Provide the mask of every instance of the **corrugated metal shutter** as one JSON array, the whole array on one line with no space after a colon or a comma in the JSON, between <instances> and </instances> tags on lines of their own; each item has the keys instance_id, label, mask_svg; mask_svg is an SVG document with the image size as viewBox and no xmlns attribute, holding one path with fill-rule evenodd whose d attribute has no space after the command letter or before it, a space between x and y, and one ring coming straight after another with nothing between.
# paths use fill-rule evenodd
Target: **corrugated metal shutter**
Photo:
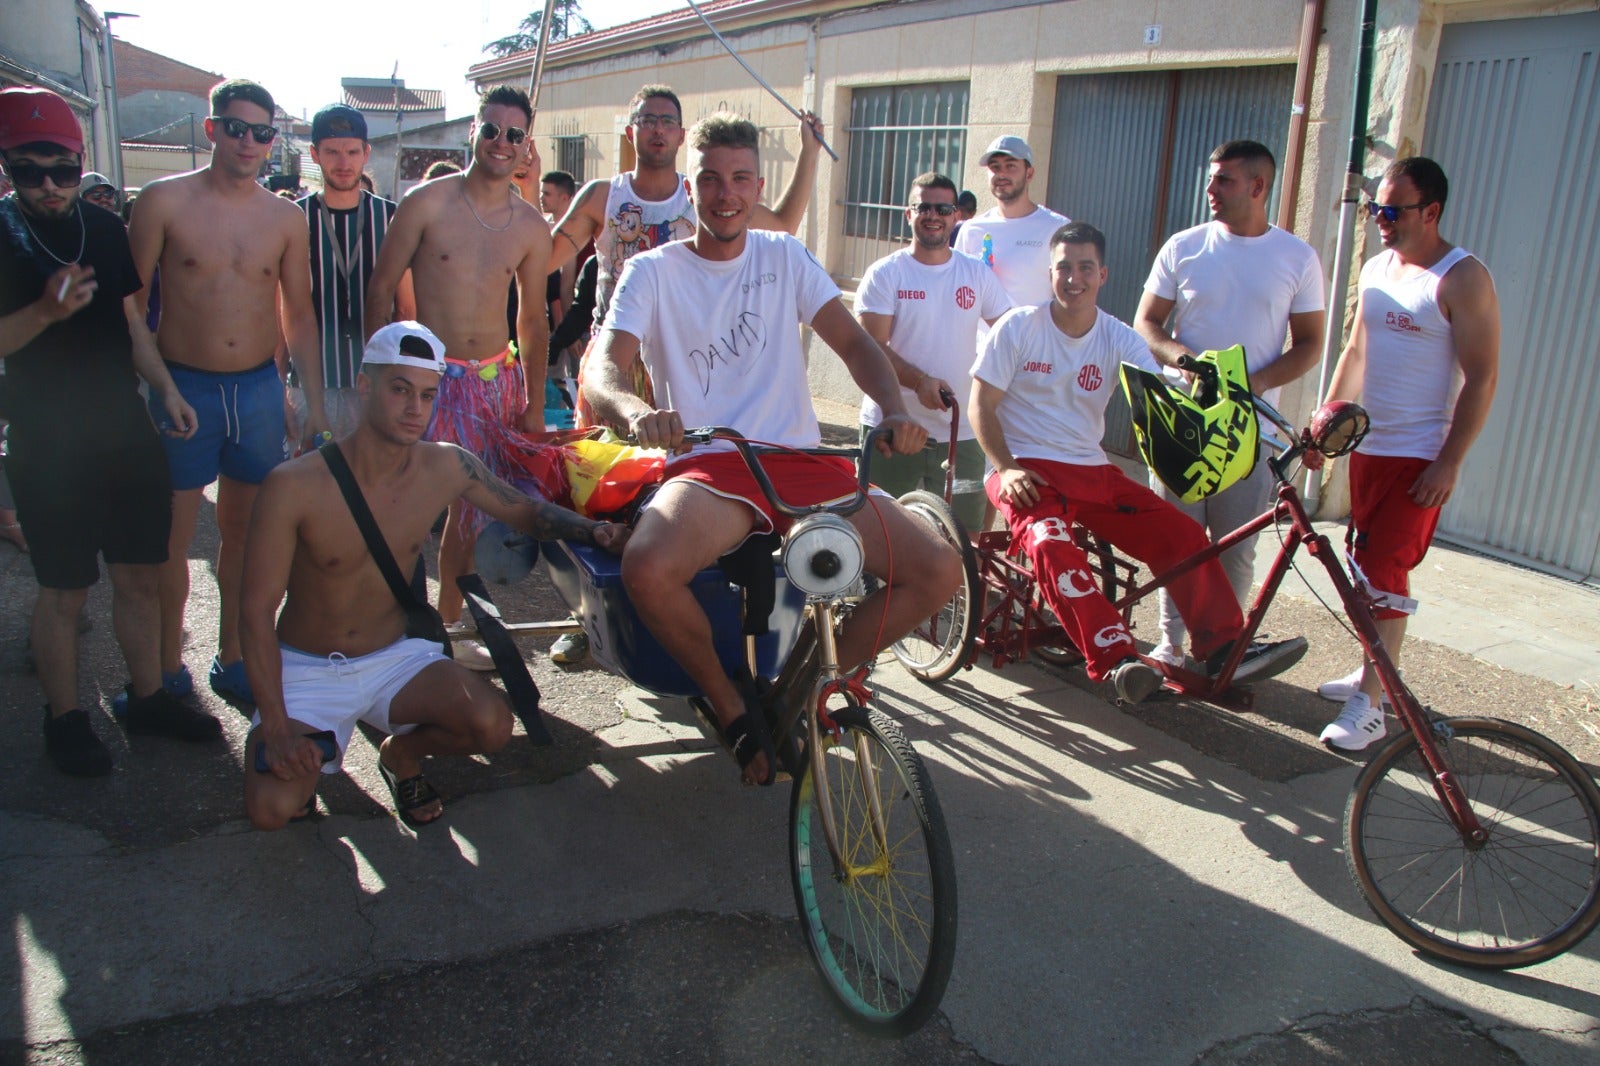
<instances>
[{"instance_id":1,"label":"corrugated metal shutter","mask_svg":"<svg viewBox=\"0 0 1600 1066\"><path fill-rule=\"evenodd\" d=\"M1478 254L1495 275L1502 316L1501 369L1495 405L1440 522L1441 534L1590 579L1600 576L1600 361L1596 357L1596 337L1600 335L1600 273L1594 269L1595 248L1600 246L1600 13L1446 26L1442 39L1426 127L1424 153L1440 162L1450 180L1450 202L1441 226L1446 238Z\"/></svg>"},{"instance_id":2,"label":"corrugated metal shutter","mask_svg":"<svg viewBox=\"0 0 1600 1066\"><path fill-rule=\"evenodd\" d=\"M1106 233L1109 275L1099 305L1125 321L1132 321L1152 261L1161 244L1174 233L1209 219L1204 192L1210 151L1227 140L1246 138L1264 142L1281 160L1286 144L1293 85L1293 66L1272 66L1062 76L1058 81L1048 206L1070 217L1092 223ZM1128 408L1119 390L1107 408L1104 444L1112 451L1127 455L1133 452Z\"/></svg>"}]
</instances>

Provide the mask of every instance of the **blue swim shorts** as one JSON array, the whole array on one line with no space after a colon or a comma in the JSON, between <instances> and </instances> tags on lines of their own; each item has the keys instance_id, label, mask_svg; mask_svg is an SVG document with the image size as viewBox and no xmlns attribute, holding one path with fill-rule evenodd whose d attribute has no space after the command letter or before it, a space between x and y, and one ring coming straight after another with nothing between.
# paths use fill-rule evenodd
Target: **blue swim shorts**
<instances>
[{"instance_id":1,"label":"blue swim shorts","mask_svg":"<svg viewBox=\"0 0 1600 1066\"><path fill-rule=\"evenodd\" d=\"M166 364L179 390L196 412L199 430L188 440L162 435L176 492L203 487L221 476L247 484L260 484L271 470L288 456L286 436L283 383L272 360L242 372L210 372L172 363ZM165 429L171 424L159 399L152 397L149 409L159 428Z\"/></svg>"}]
</instances>

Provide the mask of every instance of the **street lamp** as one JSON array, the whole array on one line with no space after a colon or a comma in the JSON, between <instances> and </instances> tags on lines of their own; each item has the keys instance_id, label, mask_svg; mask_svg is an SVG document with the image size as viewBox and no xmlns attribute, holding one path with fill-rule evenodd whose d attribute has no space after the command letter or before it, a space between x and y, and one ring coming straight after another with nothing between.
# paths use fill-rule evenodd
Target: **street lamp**
<instances>
[{"instance_id":1,"label":"street lamp","mask_svg":"<svg viewBox=\"0 0 1600 1066\"><path fill-rule=\"evenodd\" d=\"M113 164L111 176L120 194L124 191L124 174L122 158L120 119L112 37L112 21L119 18L139 18L139 14L110 11L103 13L106 31L102 44L106 73L106 84L109 132Z\"/></svg>"}]
</instances>

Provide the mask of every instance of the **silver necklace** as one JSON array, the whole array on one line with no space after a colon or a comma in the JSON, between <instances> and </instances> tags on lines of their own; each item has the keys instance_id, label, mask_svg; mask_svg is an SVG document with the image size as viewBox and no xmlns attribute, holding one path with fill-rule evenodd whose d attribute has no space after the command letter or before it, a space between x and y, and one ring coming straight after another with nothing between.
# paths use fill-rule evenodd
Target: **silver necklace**
<instances>
[{"instance_id":1,"label":"silver necklace","mask_svg":"<svg viewBox=\"0 0 1600 1066\"><path fill-rule=\"evenodd\" d=\"M28 220L27 213L20 210L18 212L36 245L42 249L54 260L64 266L74 265L80 261L86 246L86 228L81 211L81 205L74 200L74 208L80 228L80 243L77 253L70 259L65 259L55 254L32 227Z\"/></svg>"},{"instance_id":2,"label":"silver necklace","mask_svg":"<svg viewBox=\"0 0 1600 1066\"><path fill-rule=\"evenodd\" d=\"M458 191L474 217L482 228L491 232L500 233L507 231L511 226L514 220L515 211L514 204L508 203L509 212L507 224L500 227L494 227L486 223L476 211L465 191L465 179L458 186ZM507 188L508 202L512 195L509 184Z\"/></svg>"}]
</instances>

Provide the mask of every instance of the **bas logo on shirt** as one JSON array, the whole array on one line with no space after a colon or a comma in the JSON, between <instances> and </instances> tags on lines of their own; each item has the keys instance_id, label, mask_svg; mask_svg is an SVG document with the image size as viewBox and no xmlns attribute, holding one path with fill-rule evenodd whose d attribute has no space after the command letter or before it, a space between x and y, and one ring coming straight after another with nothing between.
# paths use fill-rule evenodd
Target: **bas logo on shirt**
<instances>
[{"instance_id":1,"label":"bas logo on shirt","mask_svg":"<svg viewBox=\"0 0 1600 1066\"><path fill-rule=\"evenodd\" d=\"M960 286L955 293L955 301L958 307L964 310L969 310L975 305L976 297L975 291L971 288L966 286Z\"/></svg>"},{"instance_id":2,"label":"bas logo on shirt","mask_svg":"<svg viewBox=\"0 0 1600 1066\"><path fill-rule=\"evenodd\" d=\"M1083 390L1091 392L1099 389L1103 383L1103 377L1099 367L1091 364L1083 367L1077 377L1077 383Z\"/></svg>"}]
</instances>

